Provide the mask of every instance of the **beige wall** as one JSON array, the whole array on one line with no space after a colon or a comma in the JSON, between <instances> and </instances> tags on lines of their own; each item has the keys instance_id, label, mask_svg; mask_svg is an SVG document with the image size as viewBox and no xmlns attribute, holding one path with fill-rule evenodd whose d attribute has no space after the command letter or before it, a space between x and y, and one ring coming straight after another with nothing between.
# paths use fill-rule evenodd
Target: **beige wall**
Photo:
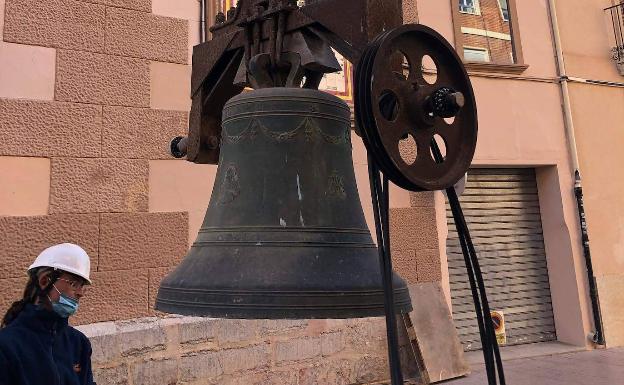
<instances>
[{"instance_id":1,"label":"beige wall","mask_svg":"<svg viewBox=\"0 0 624 385\"><path fill-rule=\"evenodd\" d=\"M610 57L610 51L613 44L613 33L611 27L611 17L609 13L603 11L603 9L615 4L615 0L557 0L557 14L559 22L567 72L572 76L590 79L603 80L622 82L623 78L617 71L616 67Z\"/></svg>"},{"instance_id":2,"label":"beige wall","mask_svg":"<svg viewBox=\"0 0 624 385\"><path fill-rule=\"evenodd\" d=\"M620 169L624 161L624 155L621 150L624 145L624 107L624 85L616 86L597 85L574 82L570 85L571 105L583 190L593 266L597 281L607 346L624 346L624 298L622 291L624 280L624 201L621 194L624 183ZM610 14L602 10L615 3L610 0L580 0L564 1L560 0L556 3L567 73L568 77L624 83L624 76L618 74L615 63L611 59L610 49L614 45Z\"/></svg>"}]
</instances>

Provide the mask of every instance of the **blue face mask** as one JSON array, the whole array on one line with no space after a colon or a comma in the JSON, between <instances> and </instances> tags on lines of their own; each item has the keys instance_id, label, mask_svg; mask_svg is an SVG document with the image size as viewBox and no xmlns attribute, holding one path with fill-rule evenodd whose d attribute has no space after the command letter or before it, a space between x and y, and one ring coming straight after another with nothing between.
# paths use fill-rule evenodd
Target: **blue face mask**
<instances>
[{"instance_id":1,"label":"blue face mask","mask_svg":"<svg viewBox=\"0 0 624 385\"><path fill-rule=\"evenodd\" d=\"M79 307L78 301L61 293L53 284L54 289L58 292L60 296L57 302L50 301L52 306L53 311L58 315L63 318L67 318L72 315L75 314Z\"/></svg>"}]
</instances>

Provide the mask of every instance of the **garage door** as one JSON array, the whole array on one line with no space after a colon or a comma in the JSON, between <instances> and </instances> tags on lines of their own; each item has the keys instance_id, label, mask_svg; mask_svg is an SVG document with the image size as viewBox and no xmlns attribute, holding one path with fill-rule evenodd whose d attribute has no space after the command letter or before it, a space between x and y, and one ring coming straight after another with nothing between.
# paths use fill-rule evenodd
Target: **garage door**
<instances>
[{"instance_id":1,"label":"garage door","mask_svg":"<svg viewBox=\"0 0 624 385\"><path fill-rule=\"evenodd\" d=\"M507 345L525 344L556 339L542 229L535 174L534 169L474 169L469 172L466 188L460 200L479 258L492 311L502 312L505 322ZM447 217L449 232L447 243L447 250L454 321L465 350L475 350L481 348L474 307L462 254L450 209L447 203Z\"/></svg>"}]
</instances>

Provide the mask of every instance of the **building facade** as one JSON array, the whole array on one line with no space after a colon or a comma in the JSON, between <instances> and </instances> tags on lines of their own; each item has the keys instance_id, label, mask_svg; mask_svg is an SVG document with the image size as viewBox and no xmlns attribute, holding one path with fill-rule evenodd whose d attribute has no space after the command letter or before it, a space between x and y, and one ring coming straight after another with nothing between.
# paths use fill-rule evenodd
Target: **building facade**
<instances>
[{"instance_id":1,"label":"building facade","mask_svg":"<svg viewBox=\"0 0 624 385\"><path fill-rule=\"evenodd\" d=\"M504 314L507 344L520 344L553 340L583 346L588 344L586 337L591 328L591 313L588 306L587 284L573 190L574 181L561 103L561 93L553 47L549 9L542 1L483 1L418 2L420 22L440 30L463 57L475 89L479 111L479 140L472 170L468 174L468 183L462 199L483 267L492 309ZM479 348L474 317L471 312L470 295L463 274L456 236L451 225L447 223L443 197L437 193L438 224L442 270L456 325L466 349ZM487 54L477 55L475 49L487 50ZM454 16L442 18L442 12Z\"/></svg>"},{"instance_id":2,"label":"building facade","mask_svg":"<svg viewBox=\"0 0 624 385\"><path fill-rule=\"evenodd\" d=\"M623 175L616 165L622 164L620 147L624 144L623 129L624 107L624 73L622 69L623 56L624 6L622 1L609 0L595 1L557 1L556 12L562 62L561 75L567 80L568 124L574 134L577 167L580 173L580 183L583 189L590 249L607 346L622 346L624 339L623 327L624 323L622 288L624 284L623 231L622 219L624 204L621 194Z\"/></svg>"},{"instance_id":3,"label":"building facade","mask_svg":"<svg viewBox=\"0 0 624 385\"><path fill-rule=\"evenodd\" d=\"M159 384L161 380L196 383L208 377L217 383L310 383L314 380L366 383L386 377L384 326L381 319L346 321L223 321L163 317L152 309L159 282L185 254L201 226L214 181L216 167L171 159L166 150L170 138L185 134L188 122L192 47L199 42L203 16L199 1L137 0L60 1L0 0L0 131L4 139L0 152L0 281L2 285L1 310L22 294L26 267L43 248L55 242L70 241L83 245L92 257L94 283L75 321L93 338L99 383ZM404 0L404 22L419 22L438 30L462 55L474 86L479 110L479 143L462 201L483 265L493 310L504 314L509 345L554 340L591 348L587 336L594 328L574 187L575 156L569 133L574 132L585 194L587 220L608 347L622 345L624 263L621 255L622 235L618 164L623 92L617 66L610 58L613 36L605 8L615 4L612 0L558 1L555 8L569 83L568 96L563 94L550 3L542 0ZM393 186L391 190L391 238L395 268L411 285L427 283L441 285L465 349L479 348L456 239L442 193L409 193ZM353 133L354 166L368 227L374 230L364 145ZM352 98L352 65L343 61L343 73L326 77L322 88L350 102ZM229 0L207 2L206 19L209 25L217 12L235 5ZM573 128L563 105L569 97Z\"/></svg>"}]
</instances>

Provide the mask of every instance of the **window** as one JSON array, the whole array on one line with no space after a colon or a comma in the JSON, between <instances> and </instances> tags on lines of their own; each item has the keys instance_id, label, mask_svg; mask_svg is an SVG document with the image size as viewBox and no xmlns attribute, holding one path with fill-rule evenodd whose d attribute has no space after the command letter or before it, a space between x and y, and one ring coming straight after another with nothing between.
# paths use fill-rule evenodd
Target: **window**
<instances>
[{"instance_id":1,"label":"window","mask_svg":"<svg viewBox=\"0 0 624 385\"><path fill-rule=\"evenodd\" d=\"M459 0L459 11L465 13L471 14L478 15L480 14L479 5L479 0Z\"/></svg>"},{"instance_id":2,"label":"window","mask_svg":"<svg viewBox=\"0 0 624 385\"><path fill-rule=\"evenodd\" d=\"M498 0L501 13L503 20L507 22L509 21L509 14L508 1L506 0Z\"/></svg>"},{"instance_id":3,"label":"window","mask_svg":"<svg viewBox=\"0 0 624 385\"><path fill-rule=\"evenodd\" d=\"M453 5L453 18L456 48L469 70L512 73L521 73L528 67L523 62L517 17L515 11L515 5L518 0L450 0Z\"/></svg>"},{"instance_id":4,"label":"window","mask_svg":"<svg viewBox=\"0 0 624 385\"><path fill-rule=\"evenodd\" d=\"M464 61L485 62L489 62L490 60L489 54L487 49L478 48L474 47L464 47L463 53L464 53Z\"/></svg>"}]
</instances>

